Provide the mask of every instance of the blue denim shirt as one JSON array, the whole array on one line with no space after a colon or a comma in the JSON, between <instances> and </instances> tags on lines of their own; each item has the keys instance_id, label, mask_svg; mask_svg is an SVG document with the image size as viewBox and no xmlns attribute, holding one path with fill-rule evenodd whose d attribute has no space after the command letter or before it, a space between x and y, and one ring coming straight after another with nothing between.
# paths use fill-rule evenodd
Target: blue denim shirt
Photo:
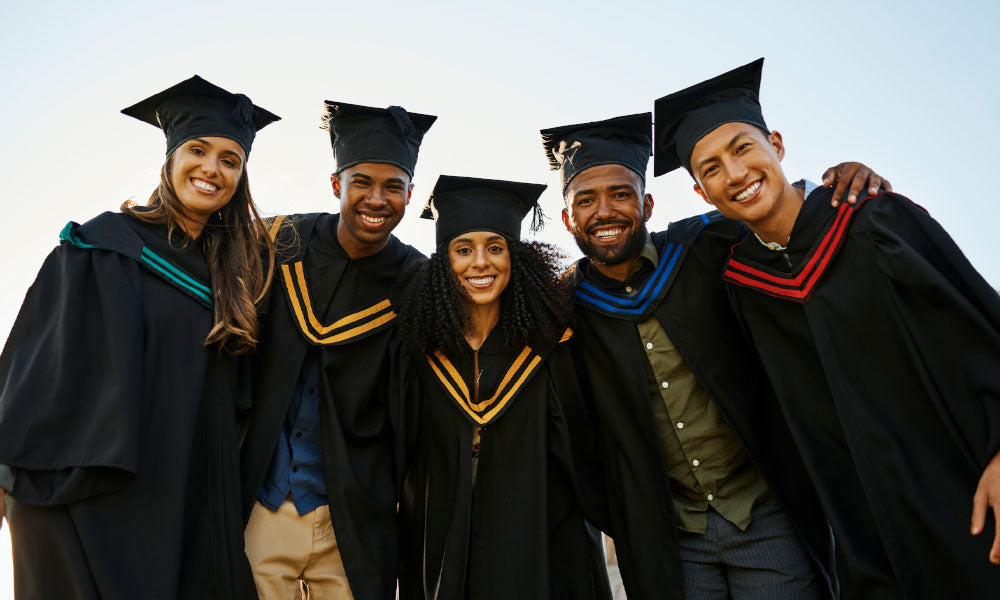
<instances>
[{"instance_id":1,"label":"blue denim shirt","mask_svg":"<svg viewBox=\"0 0 1000 600\"><path fill-rule=\"evenodd\" d=\"M290 493L299 515L304 515L327 502L323 462L319 404L319 363L316 349L310 349L299 376L284 424L269 468L258 495L262 505L276 511Z\"/></svg>"}]
</instances>

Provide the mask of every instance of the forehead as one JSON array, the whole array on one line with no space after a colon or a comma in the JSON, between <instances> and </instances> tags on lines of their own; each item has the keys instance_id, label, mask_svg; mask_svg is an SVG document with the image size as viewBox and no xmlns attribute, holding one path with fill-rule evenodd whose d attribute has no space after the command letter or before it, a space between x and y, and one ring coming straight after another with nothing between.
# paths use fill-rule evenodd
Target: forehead
<instances>
[{"instance_id":1,"label":"forehead","mask_svg":"<svg viewBox=\"0 0 1000 600\"><path fill-rule=\"evenodd\" d=\"M478 244L500 242L506 245L506 239L498 233L491 231L474 231L462 233L449 241L449 246L461 243L469 243Z\"/></svg>"},{"instance_id":2,"label":"forehead","mask_svg":"<svg viewBox=\"0 0 1000 600\"><path fill-rule=\"evenodd\" d=\"M583 191L599 190L613 187L628 186L637 190L641 188L641 178L638 173L629 168L619 164L605 164L591 167L580 172L572 179L567 187L565 194L567 198Z\"/></svg>"},{"instance_id":3,"label":"forehead","mask_svg":"<svg viewBox=\"0 0 1000 600\"><path fill-rule=\"evenodd\" d=\"M410 178L406 171L396 165L385 163L359 163L343 170L340 174L348 178L355 175L362 175L375 180L379 180L400 179L408 183Z\"/></svg>"}]
</instances>

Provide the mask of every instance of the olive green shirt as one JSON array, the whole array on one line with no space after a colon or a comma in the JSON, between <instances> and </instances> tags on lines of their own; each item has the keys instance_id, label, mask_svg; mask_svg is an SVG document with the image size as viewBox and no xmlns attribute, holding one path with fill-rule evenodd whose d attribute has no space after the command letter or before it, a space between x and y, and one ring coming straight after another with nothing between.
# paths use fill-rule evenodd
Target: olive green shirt
<instances>
[{"instance_id":1,"label":"olive green shirt","mask_svg":"<svg viewBox=\"0 0 1000 600\"><path fill-rule=\"evenodd\" d=\"M763 478L750 459L747 452L710 397L687 365L655 316L636 324L647 358L647 379L651 403L664 466L671 487L679 530L695 533L705 533L707 512L709 505L727 520L743 530L749 525L753 508L770 500L771 496ZM658 253L648 237L647 242L625 282L625 293L634 293L658 262Z\"/></svg>"}]
</instances>

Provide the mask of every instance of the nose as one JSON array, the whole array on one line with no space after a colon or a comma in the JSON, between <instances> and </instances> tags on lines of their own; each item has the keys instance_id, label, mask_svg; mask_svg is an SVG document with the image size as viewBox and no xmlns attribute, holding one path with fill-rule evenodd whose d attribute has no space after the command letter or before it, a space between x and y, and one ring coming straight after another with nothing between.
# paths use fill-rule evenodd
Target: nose
<instances>
[{"instance_id":1,"label":"nose","mask_svg":"<svg viewBox=\"0 0 1000 600\"><path fill-rule=\"evenodd\" d=\"M387 204L384 191L380 186L372 186L369 193L365 199L366 203L372 206L379 207L383 206Z\"/></svg>"},{"instance_id":2,"label":"nose","mask_svg":"<svg viewBox=\"0 0 1000 600\"><path fill-rule=\"evenodd\" d=\"M475 250L474 261L474 266L481 268L485 268L487 265L487 259L486 248L482 247Z\"/></svg>"},{"instance_id":3,"label":"nose","mask_svg":"<svg viewBox=\"0 0 1000 600\"><path fill-rule=\"evenodd\" d=\"M605 219L610 218L614 215L615 210L610 198L603 194L598 197L596 201L596 205L595 218L600 219Z\"/></svg>"},{"instance_id":4,"label":"nose","mask_svg":"<svg viewBox=\"0 0 1000 600\"><path fill-rule=\"evenodd\" d=\"M723 165L727 178L727 183L731 185L738 185L744 182L748 173L748 169L743 165L741 161L730 158L723 160Z\"/></svg>"}]
</instances>

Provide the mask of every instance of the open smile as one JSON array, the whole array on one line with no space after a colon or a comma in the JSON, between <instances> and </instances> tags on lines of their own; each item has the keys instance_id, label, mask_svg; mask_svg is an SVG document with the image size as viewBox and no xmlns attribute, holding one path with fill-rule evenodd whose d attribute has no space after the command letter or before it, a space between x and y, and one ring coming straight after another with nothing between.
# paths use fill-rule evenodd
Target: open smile
<instances>
[{"instance_id":1,"label":"open smile","mask_svg":"<svg viewBox=\"0 0 1000 600\"><path fill-rule=\"evenodd\" d=\"M610 223L589 227L587 232L591 237L596 239L598 242L611 244L619 241L625 234L627 230L627 226L622 223Z\"/></svg>"},{"instance_id":2,"label":"open smile","mask_svg":"<svg viewBox=\"0 0 1000 600\"><path fill-rule=\"evenodd\" d=\"M215 194L219 190L219 186L208 181L198 178L191 178L190 181L195 189L202 193L210 195Z\"/></svg>"},{"instance_id":3,"label":"open smile","mask_svg":"<svg viewBox=\"0 0 1000 600\"><path fill-rule=\"evenodd\" d=\"M758 196L762 186L762 180L759 180L746 187L734 196L732 197L732 201L743 204L751 202Z\"/></svg>"},{"instance_id":4,"label":"open smile","mask_svg":"<svg viewBox=\"0 0 1000 600\"><path fill-rule=\"evenodd\" d=\"M387 222L388 217L384 215L371 215L359 212L358 215L363 223L372 228L379 228Z\"/></svg>"},{"instance_id":5,"label":"open smile","mask_svg":"<svg viewBox=\"0 0 1000 600\"><path fill-rule=\"evenodd\" d=\"M485 289L490 287L496 279L497 275L483 275L485 276L467 277L465 279L473 288L480 289Z\"/></svg>"}]
</instances>

